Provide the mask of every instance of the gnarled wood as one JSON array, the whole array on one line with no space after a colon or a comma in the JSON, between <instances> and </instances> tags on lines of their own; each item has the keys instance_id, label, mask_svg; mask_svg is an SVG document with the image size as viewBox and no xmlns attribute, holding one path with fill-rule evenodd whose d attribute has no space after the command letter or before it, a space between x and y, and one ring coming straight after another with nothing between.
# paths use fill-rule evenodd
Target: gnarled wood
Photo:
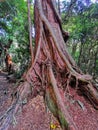
<instances>
[{"instance_id":1,"label":"gnarled wood","mask_svg":"<svg viewBox=\"0 0 98 130\"><path fill-rule=\"evenodd\" d=\"M25 82L22 83L18 88L19 102L21 99L21 101L28 97L28 96L32 91L33 96L43 91L47 104L50 109L60 122L62 129L66 130L70 129L71 130L76 130L78 129L72 118L70 114L67 110L60 93L59 89L60 85L63 91L63 89L67 90L71 86L71 82L75 81L74 82L74 86L80 90L84 94L85 94L94 106L94 107L98 107L98 93L96 89L91 82L91 76L87 75L85 75L79 70L74 61L68 52L64 41L63 34L63 30L62 30L60 18L55 8L54 9L53 1L51 0L36 0L35 3L35 27L36 33L35 42L36 42L35 46L34 55L34 59L32 64L28 71L28 72L25 73L23 79L24 77ZM15 106L14 114L16 113L18 108L20 104L18 103L19 104Z\"/></svg>"}]
</instances>

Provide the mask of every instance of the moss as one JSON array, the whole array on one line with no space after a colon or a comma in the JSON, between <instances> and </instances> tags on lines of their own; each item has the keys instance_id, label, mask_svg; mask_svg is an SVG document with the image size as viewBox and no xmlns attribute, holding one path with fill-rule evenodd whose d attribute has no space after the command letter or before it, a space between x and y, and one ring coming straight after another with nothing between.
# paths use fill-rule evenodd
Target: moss
<instances>
[{"instance_id":1,"label":"moss","mask_svg":"<svg viewBox=\"0 0 98 130\"><path fill-rule=\"evenodd\" d=\"M53 114L59 121L62 128L65 129L66 127L66 130L69 130L69 126L63 114L59 108L58 107L57 103L55 99L56 98L52 89L52 95L51 92L51 88L49 88L46 92L46 98L45 96L47 105L48 106L50 110Z\"/></svg>"},{"instance_id":2,"label":"moss","mask_svg":"<svg viewBox=\"0 0 98 130\"><path fill-rule=\"evenodd\" d=\"M46 102L51 112L56 116L57 114L57 106L53 99L51 97L50 93L48 91L46 94Z\"/></svg>"},{"instance_id":3,"label":"moss","mask_svg":"<svg viewBox=\"0 0 98 130\"><path fill-rule=\"evenodd\" d=\"M60 111L62 110L58 110L59 120L60 123L62 128L64 128L62 129L66 128L66 130L69 130L69 125L66 120L62 112Z\"/></svg>"}]
</instances>

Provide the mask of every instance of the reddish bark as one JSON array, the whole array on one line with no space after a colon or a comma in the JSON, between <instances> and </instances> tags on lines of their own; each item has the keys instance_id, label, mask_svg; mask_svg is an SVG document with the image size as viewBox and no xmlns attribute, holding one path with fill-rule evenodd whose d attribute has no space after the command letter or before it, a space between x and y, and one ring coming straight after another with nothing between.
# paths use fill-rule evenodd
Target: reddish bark
<instances>
[{"instance_id":1,"label":"reddish bark","mask_svg":"<svg viewBox=\"0 0 98 130\"><path fill-rule=\"evenodd\" d=\"M93 105L97 108L98 106L98 93L95 87L92 85L91 80L91 76L83 74L76 65L74 61L68 52L64 40L66 41L65 36L63 38L64 31L62 30L60 17L59 16L53 4L52 0L36 0L35 3L35 25L36 33L35 42L34 59L29 70L24 74L24 81L18 88L17 92L19 96L17 101L21 101L21 102L31 94L35 96L38 94L43 93L44 98L49 108L53 113L55 117L59 120L62 129L66 130L70 129L71 130L78 130L77 126L74 122L72 116L71 118L70 114L65 107L64 102L62 98L62 96L59 90L59 88L63 90L63 94L65 93L71 96L70 91L70 87L73 87L80 90L84 96L85 95L86 95ZM14 113L16 113L18 108L20 104L17 104L14 110Z\"/></svg>"}]
</instances>

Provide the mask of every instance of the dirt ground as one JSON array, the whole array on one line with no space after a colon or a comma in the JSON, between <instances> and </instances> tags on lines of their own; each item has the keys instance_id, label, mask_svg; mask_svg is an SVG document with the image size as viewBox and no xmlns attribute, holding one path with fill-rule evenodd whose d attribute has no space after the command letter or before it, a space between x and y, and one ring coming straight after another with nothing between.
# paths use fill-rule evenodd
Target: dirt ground
<instances>
[{"instance_id":1,"label":"dirt ground","mask_svg":"<svg viewBox=\"0 0 98 130\"><path fill-rule=\"evenodd\" d=\"M44 102L43 97L39 95L32 99L24 105L23 106L18 112L17 115L13 116L13 120L11 122L10 126L8 130L53 130L61 130L61 129L58 122L57 121L53 116L52 114L45 105ZM89 102L83 96L79 96L75 90L71 88L70 89L71 96L67 95L69 94L64 94L62 90L60 88L60 92L64 101L66 109L69 111L71 117L72 117L78 128L78 130L98 130L98 110L95 110ZM9 83L7 79L6 78L7 74L2 72L0 72L0 116L5 113L6 109L7 110L11 103L12 99L11 94L13 90L14 86L14 83Z\"/></svg>"},{"instance_id":2,"label":"dirt ground","mask_svg":"<svg viewBox=\"0 0 98 130\"><path fill-rule=\"evenodd\" d=\"M61 129L58 122L53 116L45 105L44 102L43 97L38 95L39 96L37 96L29 101L29 102L22 106L24 107L20 108L17 114L17 115L14 116L12 121L11 122L10 126L8 130L51 130L53 126L53 130L56 126L56 130L61 130ZM9 83L7 79L6 80L7 74L2 72L0 74L0 116L3 115L10 105L12 100L11 93L13 92L14 86L15 84L13 83Z\"/></svg>"}]
</instances>

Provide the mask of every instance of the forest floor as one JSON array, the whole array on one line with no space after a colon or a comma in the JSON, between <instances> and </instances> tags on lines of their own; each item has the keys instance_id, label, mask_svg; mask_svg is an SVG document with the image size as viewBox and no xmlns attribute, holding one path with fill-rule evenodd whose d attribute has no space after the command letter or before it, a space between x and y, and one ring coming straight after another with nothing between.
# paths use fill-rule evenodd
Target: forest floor
<instances>
[{"instance_id":1,"label":"forest floor","mask_svg":"<svg viewBox=\"0 0 98 130\"><path fill-rule=\"evenodd\" d=\"M43 97L39 95L32 99L24 105L23 106L13 118L12 122L8 130L53 130L61 130L61 129L58 122L57 121L53 116L51 112L47 109L44 103ZM76 125L78 128L78 130L98 130L98 110L95 110L91 104L82 96L78 95L75 89L71 88L70 87L70 92L71 96L67 94L65 95L61 89L60 90L61 95L66 107L66 108L70 114L76 124ZM10 105L12 101L12 97L11 94L13 91L15 83L9 83L6 77L7 77L7 74L3 72L0 72L0 116L5 113L5 112L8 108ZM54 125L51 125L52 124ZM50 127L51 126L53 127Z\"/></svg>"},{"instance_id":2,"label":"forest floor","mask_svg":"<svg viewBox=\"0 0 98 130\"><path fill-rule=\"evenodd\" d=\"M16 116L15 114L15 118L14 116L11 124L8 130L51 130L53 127L53 130L56 126L56 130L61 130L61 129L58 122L53 116L52 114L45 105L44 102L43 97L38 95L39 96L37 96L29 101L27 104L23 105L23 106L18 112ZM15 84L13 83L9 83L9 82L6 77L7 77L7 74L3 72L0 72L0 116L4 114L7 110L10 105L12 101L12 97L11 95L13 91Z\"/></svg>"}]
</instances>

